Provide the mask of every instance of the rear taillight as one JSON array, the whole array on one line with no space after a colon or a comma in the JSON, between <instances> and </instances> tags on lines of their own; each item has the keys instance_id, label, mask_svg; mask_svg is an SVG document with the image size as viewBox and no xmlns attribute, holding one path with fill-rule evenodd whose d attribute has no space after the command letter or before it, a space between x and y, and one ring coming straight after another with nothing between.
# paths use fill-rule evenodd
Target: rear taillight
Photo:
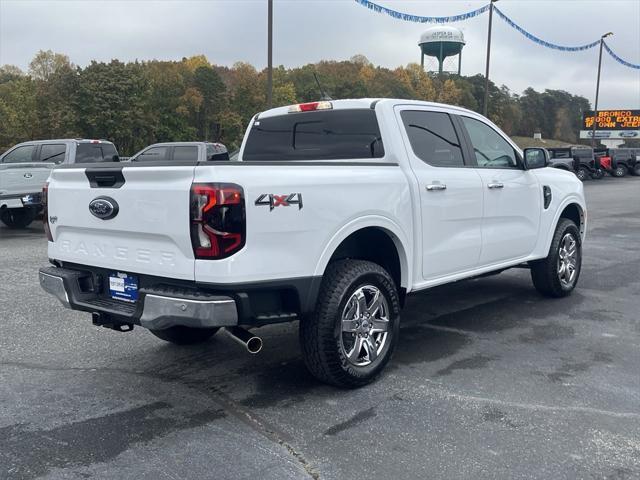
<instances>
[{"instance_id":1,"label":"rear taillight","mask_svg":"<svg viewBox=\"0 0 640 480\"><path fill-rule=\"evenodd\" d=\"M42 211L43 219L43 224L44 228L48 241L53 242L53 239L49 224L48 207L48 189L49 183L45 182L42 192L41 201L43 208L43 213Z\"/></svg>"},{"instance_id":2,"label":"rear taillight","mask_svg":"<svg viewBox=\"0 0 640 480\"><path fill-rule=\"evenodd\" d=\"M246 233L245 206L243 190L239 185L231 184L214 184L194 183L191 187L190 210L190 230L194 256L198 259L218 259L225 258L237 252L244 246Z\"/></svg>"}]
</instances>

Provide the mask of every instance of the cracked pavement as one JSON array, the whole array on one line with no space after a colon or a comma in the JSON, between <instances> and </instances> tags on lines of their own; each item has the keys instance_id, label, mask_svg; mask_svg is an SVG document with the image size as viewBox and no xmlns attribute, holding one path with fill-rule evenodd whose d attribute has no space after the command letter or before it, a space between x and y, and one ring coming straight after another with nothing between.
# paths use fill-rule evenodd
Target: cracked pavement
<instances>
[{"instance_id":1,"label":"cracked pavement","mask_svg":"<svg viewBox=\"0 0 640 480\"><path fill-rule=\"evenodd\" d=\"M574 479L579 478L628 479L640 477L640 193L640 178L606 179L585 183L589 212L589 229L579 287L568 299L552 300L540 297L533 288L527 270L515 269L496 276L456 283L411 296L402 317L401 337L395 357L380 381L359 390L345 391L321 385L308 375L299 356L296 323L258 329L266 344L260 355L250 356L223 334L196 348L169 346L139 327L127 334L92 326L89 314L68 311L38 289L37 268L47 263L46 240L39 224L19 233L0 226L0 479L136 478L141 479L284 479L419 478L442 479Z\"/></svg>"}]
</instances>

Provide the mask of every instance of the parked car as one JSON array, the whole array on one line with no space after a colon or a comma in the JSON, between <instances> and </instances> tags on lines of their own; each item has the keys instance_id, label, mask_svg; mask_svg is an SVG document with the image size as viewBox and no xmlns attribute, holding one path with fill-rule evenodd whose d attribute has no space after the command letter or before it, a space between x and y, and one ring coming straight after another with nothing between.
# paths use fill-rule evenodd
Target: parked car
<instances>
[{"instance_id":1,"label":"parked car","mask_svg":"<svg viewBox=\"0 0 640 480\"><path fill-rule=\"evenodd\" d=\"M225 146L219 143L209 142L164 142L150 145L128 159L131 162L143 162L152 161L169 162L173 161L178 162L198 162L222 160L229 160L229 155Z\"/></svg>"},{"instance_id":2,"label":"parked car","mask_svg":"<svg viewBox=\"0 0 640 480\"><path fill-rule=\"evenodd\" d=\"M576 175L582 182L590 178L599 179L603 177L604 173L600 167L599 159L595 156L592 148L586 147L573 146L571 147L558 147L548 149L550 155L556 162L561 159L565 161L572 158L573 164L573 170Z\"/></svg>"},{"instance_id":3,"label":"parked car","mask_svg":"<svg viewBox=\"0 0 640 480\"><path fill-rule=\"evenodd\" d=\"M549 166L574 173L575 173L574 165L574 161L571 155L570 148L565 152L560 149L547 149L550 157L549 162Z\"/></svg>"},{"instance_id":4,"label":"parked car","mask_svg":"<svg viewBox=\"0 0 640 480\"><path fill-rule=\"evenodd\" d=\"M372 381L389 361L398 341L400 314L406 295L439 285L519 267L530 267L534 286L546 297L569 296L579 279L587 215L582 183L571 173L548 167L547 150L537 148L521 150L498 127L477 113L462 108L419 101L362 99L314 102L272 109L252 117L236 162L216 161L195 164L172 160L163 164L71 165L53 169L46 191L48 254L52 265L39 270L40 285L69 308L92 313L92 323L125 332L140 324L165 341L181 345L204 342L222 328L252 352L260 351L262 340L247 328L299 319L301 349L307 368L322 382L352 388Z\"/></svg>"},{"instance_id":5,"label":"parked car","mask_svg":"<svg viewBox=\"0 0 640 480\"><path fill-rule=\"evenodd\" d=\"M0 156L0 221L11 228L24 228L31 224L41 210L41 194L43 186L50 173L52 167L62 164L106 162L118 161L118 153L113 143L105 140L70 139L46 140L25 142L16 145Z\"/></svg>"},{"instance_id":6,"label":"parked car","mask_svg":"<svg viewBox=\"0 0 640 480\"><path fill-rule=\"evenodd\" d=\"M602 171L609 174L609 175L613 175L613 172L611 164L611 158L609 153L609 149L605 148L598 148L593 151L595 156L598 160L600 167Z\"/></svg>"},{"instance_id":7,"label":"parked car","mask_svg":"<svg viewBox=\"0 0 640 480\"><path fill-rule=\"evenodd\" d=\"M618 177L625 177L627 174L640 175L640 149L632 148L613 148L609 150L609 155L611 159L611 175Z\"/></svg>"}]
</instances>

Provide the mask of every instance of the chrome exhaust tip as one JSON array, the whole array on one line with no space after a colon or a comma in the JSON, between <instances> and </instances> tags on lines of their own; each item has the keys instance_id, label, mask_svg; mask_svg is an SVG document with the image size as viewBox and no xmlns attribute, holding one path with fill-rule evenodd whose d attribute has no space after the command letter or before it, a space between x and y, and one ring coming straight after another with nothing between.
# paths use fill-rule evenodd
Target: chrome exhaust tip
<instances>
[{"instance_id":1,"label":"chrome exhaust tip","mask_svg":"<svg viewBox=\"0 0 640 480\"><path fill-rule=\"evenodd\" d=\"M263 346L263 342L261 338L252 334L252 333L240 327L234 326L236 327L225 327L226 333L233 339L245 347L249 353L253 354L257 354L261 351Z\"/></svg>"}]
</instances>

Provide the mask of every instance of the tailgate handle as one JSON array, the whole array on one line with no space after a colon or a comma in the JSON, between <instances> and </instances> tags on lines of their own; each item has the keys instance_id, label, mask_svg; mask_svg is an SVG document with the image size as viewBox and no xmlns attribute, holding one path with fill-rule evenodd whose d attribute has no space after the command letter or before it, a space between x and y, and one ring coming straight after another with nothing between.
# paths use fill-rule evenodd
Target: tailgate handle
<instances>
[{"instance_id":1,"label":"tailgate handle","mask_svg":"<svg viewBox=\"0 0 640 480\"><path fill-rule=\"evenodd\" d=\"M101 168L89 168L84 171L89 181L91 188L119 188L126 182L122 173L122 167L118 168L111 168L107 169Z\"/></svg>"}]
</instances>

